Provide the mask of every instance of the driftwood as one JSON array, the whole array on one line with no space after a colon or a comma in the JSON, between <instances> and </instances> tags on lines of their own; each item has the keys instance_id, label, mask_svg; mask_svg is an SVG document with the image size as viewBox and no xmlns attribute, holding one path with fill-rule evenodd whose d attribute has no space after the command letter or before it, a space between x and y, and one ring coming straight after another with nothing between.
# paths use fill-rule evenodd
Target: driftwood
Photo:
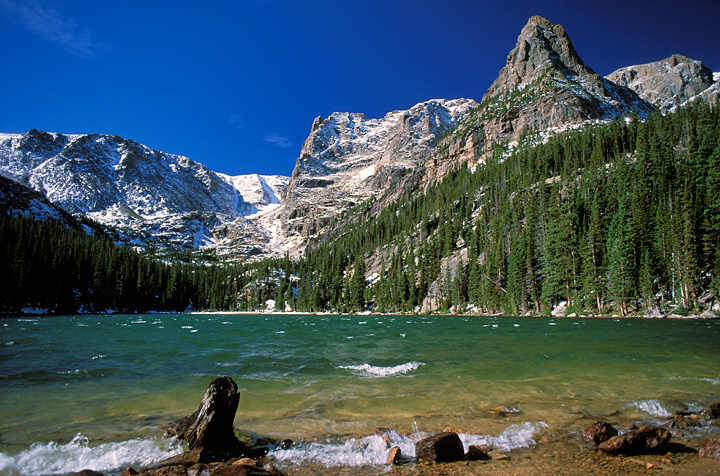
<instances>
[{"instance_id":1,"label":"driftwood","mask_svg":"<svg viewBox=\"0 0 720 476\"><path fill-rule=\"evenodd\" d=\"M197 454L199 462L227 461L228 459L247 455L248 450L246 445L237 438L232 427L239 401L239 396L236 383L230 377L221 377L213 380L205 393L200 406L193 414L162 426L170 436L177 436L188 444L190 451Z\"/></svg>"}]
</instances>

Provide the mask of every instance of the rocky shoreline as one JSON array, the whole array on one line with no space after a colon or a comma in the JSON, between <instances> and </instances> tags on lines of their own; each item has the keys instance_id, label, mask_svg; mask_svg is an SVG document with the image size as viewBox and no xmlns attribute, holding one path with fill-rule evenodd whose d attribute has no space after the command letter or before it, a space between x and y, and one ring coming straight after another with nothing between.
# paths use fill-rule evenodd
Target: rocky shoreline
<instances>
[{"instance_id":1,"label":"rocky shoreline","mask_svg":"<svg viewBox=\"0 0 720 476\"><path fill-rule=\"evenodd\" d=\"M293 441L258 437L239 439L232 426L239 401L238 387L230 377L223 377L212 380L196 413L162 426L170 436L176 436L187 444L185 453L145 468L126 468L120 476L239 476L374 475L379 474L406 475L534 475L657 474L703 475L720 474L720 439L709 437L706 432L700 436L697 430L717 428L720 433L720 402L709 405L697 413L679 412L661 426L637 426L632 422L611 423L604 420L592 421L580 434L568 432L565 436L550 431L542 435L534 446L505 452L491 446L470 445L466 452L460 437L462 430L451 428L416 440L414 456L404 455L398 446L391 446L390 429L378 429L373 433L385 442L388 454L386 465L356 467L282 463L267 454L274 450L292 448ZM71 476L110 476L86 468Z\"/></svg>"}]
</instances>

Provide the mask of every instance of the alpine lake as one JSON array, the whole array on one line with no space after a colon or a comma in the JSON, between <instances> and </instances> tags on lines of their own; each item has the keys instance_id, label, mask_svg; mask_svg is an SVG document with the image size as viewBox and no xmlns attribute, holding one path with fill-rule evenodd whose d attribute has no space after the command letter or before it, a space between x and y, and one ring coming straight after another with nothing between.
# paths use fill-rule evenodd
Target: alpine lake
<instances>
[{"instance_id":1,"label":"alpine lake","mask_svg":"<svg viewBox=\"0 0 720 476\"><path fill-rule=\"evenodd\" d=\"M720 320L554 318L386 315L198 314L152 314L144 315L81 315L0 319L0 475L67 474L87 468L117 475L130 465L139 468L182 452L181 442L166 437L161 425L195 412L212 378L229 375L242 391L235 426L238 432L294 441L294 446L269 453L275 465L289 474L414 474L410 463L393 472L385 463L390 448L373 430L389 427L393 446L400 446L403 455L413 456L415 438L449 428L459 429L464 445L489 445L513 458L548 441L570 442L575 451L593 452L591 443L582 440L582 429L599 418L615 423L663 424L677 412L695 412L720 399ZM672 435L688 441L720 436L720 427L707 423ZM477 474L464 465L458 474Z\"/></svg>"}]
</instances>

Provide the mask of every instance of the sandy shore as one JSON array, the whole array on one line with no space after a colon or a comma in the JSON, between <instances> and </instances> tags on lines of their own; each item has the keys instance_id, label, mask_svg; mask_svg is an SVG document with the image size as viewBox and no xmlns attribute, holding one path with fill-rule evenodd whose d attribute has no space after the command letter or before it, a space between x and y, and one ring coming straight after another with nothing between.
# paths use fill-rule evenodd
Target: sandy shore
<instances>
[{"instance_id":1,"label":"sandy shore","mask_svg":"<svg viewBox=\"0 0 720 476\"><path fill-rule=\"evenodd\" d=\"M299 466L275 464L289 476L373 476L377 475L406 476L507 476L512 475L519 476L642 475L648 474L659 475L708 476L720 474L720 461L699 457L697 452L705 439L686 439L672 438L668 452L660 455L620 456L610 456L596 449L593 444L580 441L557 441L540 444L533 448L515 450L507 454L508 459L486 461L443 463L409 463L397 466L361 467L340 467L326 468L320 465L309 465Z\"/></svg>"}]
</instances>

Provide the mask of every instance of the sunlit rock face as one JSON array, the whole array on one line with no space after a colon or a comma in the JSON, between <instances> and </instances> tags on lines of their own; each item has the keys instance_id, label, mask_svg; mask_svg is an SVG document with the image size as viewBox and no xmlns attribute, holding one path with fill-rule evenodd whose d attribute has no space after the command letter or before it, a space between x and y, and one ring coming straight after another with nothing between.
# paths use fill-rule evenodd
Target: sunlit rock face
<instances>
[{"instance_id":1,"label":"sunlit rock face","mask_svg":"<svg viewBox=\"0 0 720 476\"><path fill-rule=\"evenodd\" d=\"M649 63L621 68L609 74L606 78L619 85L632 89L643 99L651 103L664 112L668 111L696 97L713 86L714 81L712 71L700 61L677 54L662 60ZM717 101L717 88L715 94L709 96Z\"/></svg>"},{"instance_id":2,"label":"sunlit rock face","mask_svg":"<svg viewBox=\"0 0 720 476\"><path fill-rule=\"evenodd\" d=\"M530 18L518 37L515 47L508 54L506 63L495 80L485 93L479 106L457 131L441 143L435 159L428 167L428 176L432 179L441 179L447 170L466 162L475 163L483 161L496 145L519 140L523 135L590 121L629 116L634 113L643 117L655 110L654 106L643 99L634 91L603 78L585 64L576 51L565 29L538 15Z\"/></svg>"},{"instance_id":3,"label":"sunlit rock face","mask_svg":"<svg viewBox=\"0 0 720 476\"><path fill-rule=\"evenodd\" d=\"M319 117L313 122L310 134L304 143L284 196L283 213L283 226L289 238L295 237L298 243L320 231L342 212L380 192L386 190L427 159L442 136L470 113L477 103L470 99L432 100L418 104L408 110L391 112L381 119L368 119L361 113L334 113L326 119Z\"/></svg>"}]
</instances>

